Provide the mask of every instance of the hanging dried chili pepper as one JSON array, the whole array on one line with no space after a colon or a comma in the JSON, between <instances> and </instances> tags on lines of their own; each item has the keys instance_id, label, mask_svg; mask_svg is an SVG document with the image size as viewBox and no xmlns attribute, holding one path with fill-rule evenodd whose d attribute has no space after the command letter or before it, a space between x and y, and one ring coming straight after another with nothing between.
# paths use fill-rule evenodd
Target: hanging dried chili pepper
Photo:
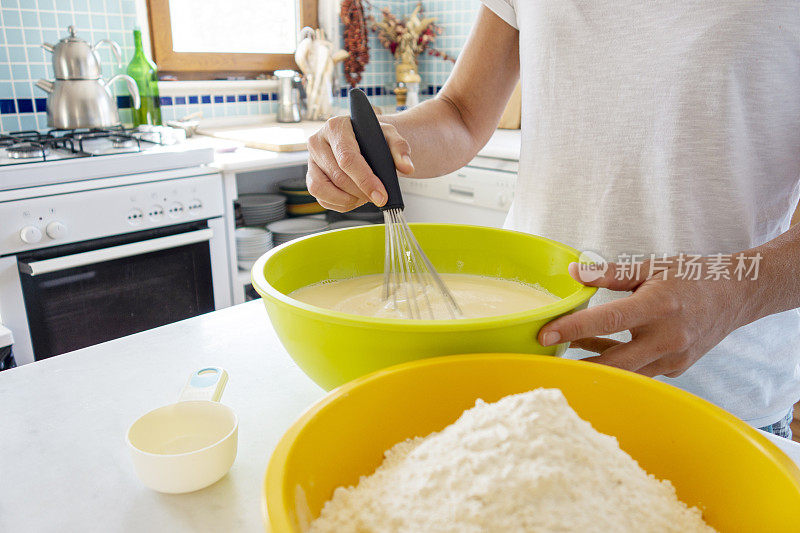
<instances>
[{"instance_id":1,"label":"hanging dried chili pepper","mask_svg":"<svg viewBox=\"0 0 800 533\"><path fill-rule=\"evenodd\" d=\"M361 0L343 0L341 6L340 17L344 27L343 31L344 49L349 52L349 56L343 62L345 80L354 88L361 80L361 75L369 61L368 28L365 21L364 10Z\"/></svg>"}]
</instances>

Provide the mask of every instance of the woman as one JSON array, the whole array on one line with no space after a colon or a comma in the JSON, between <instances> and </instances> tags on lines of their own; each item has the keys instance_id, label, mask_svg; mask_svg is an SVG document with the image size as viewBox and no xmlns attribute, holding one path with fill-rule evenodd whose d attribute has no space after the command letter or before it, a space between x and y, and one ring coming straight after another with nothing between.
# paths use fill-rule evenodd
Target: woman
<instances>
[{"instance_id":1,"label":"woman","mask_svg":"<svg viewBox=\"0 0 800 533\"><path fill-rule=\"evenodd\" d=\"M437 97L398 115L380 118L398 170L409 177L425 178L448 173L466 164L491 136L518 78L522 86L522 140L519 177L513 205L506 221L507 228L542 235L616 261L589 277L572 268L571 275L602 289L592 307L548 323L538 335L542 345L571 342L572 357L587 355L577 348L597 353L590 360L657 377L716 403L753 425L788 437L791 408L800 396L800 230L788 226L800 192L800 12L795 1L750 2L579 0L564 1L484 0L476 24L446 85ZM332 118L309 142L308 188L326 208L345 212L369 200L381 206L387 195L360 155L347 117ZM639 269L618 261L632 258L650 258ZM686 257L692 257L700 275L687 277Z\"/></svg>"}]
</instances>

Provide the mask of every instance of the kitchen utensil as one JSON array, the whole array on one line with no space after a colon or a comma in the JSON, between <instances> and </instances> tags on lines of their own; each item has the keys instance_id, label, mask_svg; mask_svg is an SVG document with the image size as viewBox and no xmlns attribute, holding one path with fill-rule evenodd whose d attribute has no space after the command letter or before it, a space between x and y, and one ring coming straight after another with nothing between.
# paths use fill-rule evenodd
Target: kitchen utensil
<instances>
[{"instance_id":1,"label":"kitchen utensil","mask_svg":"<svg viewBox=\"0 0 800 533\"><path fill-rule=\"evenodd\" d=\"M292 70L275 70L274 75L278 78L279 84L279 93L277 113L277 122L300 122L302 115L302 109L305 105L305 97L303 89L298 73Z\"/></svg>"},{"instance_id":2,"label":"kitchen utensil","mask_svg":"<svg viewBox=\"0 0 800 533\"><path fill-rule=\"evenodd\" d=\"M96 50L100 45L108 45L116 59L118 66L122 67L122 56L120 46L115 42L108 39L101 40L93 45L76 36L75 26L69 25L68 30L69 35L61 40L56 44L43 43L40 47L53 54L52 60L55 79L66 80L94 80L102 77L101 66Z\"/></svg>"},{"instance_id":3,"label":"kitchen utensil","mask_svg":"<svg viewBox=\"0 0 800 533\"><path fill-rule=\"evenodd\" d=\"M265 519L273 532L304 532L308 523L315 518L336 487L358 484L359 476L371 474L383 460L383 452L402 440L440 430L452 423L479 398L491 403L505 396L541 387L561 388L571 406L598 431L617 437L621 447L649 473L672 482L681 501L701 509L705 520L720 531L780 531L789 523L800 523L800 470L789 458L753 428L718 407L677 388L640 375L597 364L540 356L496 353L435 358L398 365L343 385L306 411L281 438L269 462L262 492Z\"/></svg>"},{"instance_id":4,"label":"kitchen utensil","mask_svg":"<svg viewBox=\"0 0 800 533\"><path fill-rule=\"evenodd\" d=\"M131 95L134 107L138 108L140 104L139 94L135 81L127 75L119 74L106 81L102 79L76 79L66 80L58 79L54 81L38 80L36 85L48 94L47 108L48 126L59 129L104 128L119 125L120 120L115 97L111 94L110 87L118 79L125 80Z\"/></svg>"},{"instance_id":5,"label":"kitchen utensil","mask_svg":"<svg viewBox=\"0 0 800 533\"><path fill-rule=\"evenodd\" d=\"M298 42L294 57L296 63L303 74L308 75L310 72L311 68L308 57L310 52L314 37L314 30L306 25L299 33Z\"/></svg>"},{"instance_id":6,"label":"kitchen utensil","mask_svg":"<svg viewBox=\"0 0 800 533\"><path fill-rule=\"evenodd\" d=\"M585 307L596 289L579 284L567 272L568 263L580 261L577 250L551 240L524 233L485 227L444 224L411 224L414 233L440 271L480 275L515 280L537 286L560 298L557 302L525 312L493 317L437 321L376 318L337 312L300 302L286 295L298 288L324 281L378 273L382 272L384 229L378 225L351 228L304 237L280 248L276 247L260 258L252 270L253 286L262 295L271 323L288 352L305 372L322 387L330 389L374 370L414 359L459 353L498 351L562 355L567 344L543 347L537 341L537 333L544 324L559 316Z\"/></svg>"},{"instance_id":7,"label":"kitchen utensil","mask_svg":"<svg viewBox=\"0 0 800 533\"><path fill-rule=\"evenodd\" d=\"M410 319L443 319L461 317L461 311L456 301L428 258L422 250L402 214L404 205L394 161L376 116L365 93L359 89L351 89L349 93L352 126L361 152L370 167L383 184L388 196L386 203L380 207L384 214L385 244L383 298ZM434 300L442 300L449 316L435 316Z\"/></svg>"},{"instance_id":8,"label":"kitchen utensil","mask_svg":"<svg viewBox=\"0 0 800 533\"><path fill-rule=\"evenodd\" d=\"M131 425L127 434L127 441L136 473L145 485L158 492L171 493L184 493L199 490L216 482L226 474L234 462L237 450L238 420L232 409L219 402L228 378L227 372L221 368L209 367L193 372L184 388L177 403L155 409L142 416Z\"/></svg>"}]
</instances>

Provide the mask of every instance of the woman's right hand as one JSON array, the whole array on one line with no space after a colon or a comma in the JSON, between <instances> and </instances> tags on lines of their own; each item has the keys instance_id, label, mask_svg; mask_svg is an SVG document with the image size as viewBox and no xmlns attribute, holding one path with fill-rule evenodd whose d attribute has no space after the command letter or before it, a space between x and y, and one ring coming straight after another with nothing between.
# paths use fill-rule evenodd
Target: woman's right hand
<instances>
[{"instance_id":1,"label":"woman's right hand","mask_svg":"<svg viewBox=\"0 0 800 533\"><path fill-rule=\"evenodd\" d=\"M329 119L321 129L308 140L309 159L306 183L309 191L324 208L340 212L347 212L369 201L380 207L387 201L386 191L382 183L372 171L361 153L355 137L349 116L342 116ZM410 146L391 124L381 123L381 127L393 157L397 170L406 175L411 175L415 171L410 156Z\"/></svg>"}]
</instances>

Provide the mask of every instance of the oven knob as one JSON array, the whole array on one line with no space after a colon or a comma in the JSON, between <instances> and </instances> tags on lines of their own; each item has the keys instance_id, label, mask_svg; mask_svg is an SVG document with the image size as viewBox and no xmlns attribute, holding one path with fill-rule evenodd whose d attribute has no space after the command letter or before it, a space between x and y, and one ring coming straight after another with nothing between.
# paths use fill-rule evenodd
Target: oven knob
<instances>
[{"instance_id":1,"label":"oven knob","mask_svg":"<svg viewBox=\"0 0 800 533\"><path fill-rule=\"evenodd\" d=\"M34 244L40 242L42 237L42 233L40 229L34 226L26 226L19 231L20 238L24 243L29 244Z\"/></svg>"},{"instance_id":2,"label":"oven knob","mask_svg":"<svg viewBox=\"0 0 800 533\"><path fill-rule=\"evenodd\" d=\"M60 239L65 237L67 233L67 227L63 223L56 221L49 223L46 227L46 234L52 239Z\"/></svg>"}]
</instances>

